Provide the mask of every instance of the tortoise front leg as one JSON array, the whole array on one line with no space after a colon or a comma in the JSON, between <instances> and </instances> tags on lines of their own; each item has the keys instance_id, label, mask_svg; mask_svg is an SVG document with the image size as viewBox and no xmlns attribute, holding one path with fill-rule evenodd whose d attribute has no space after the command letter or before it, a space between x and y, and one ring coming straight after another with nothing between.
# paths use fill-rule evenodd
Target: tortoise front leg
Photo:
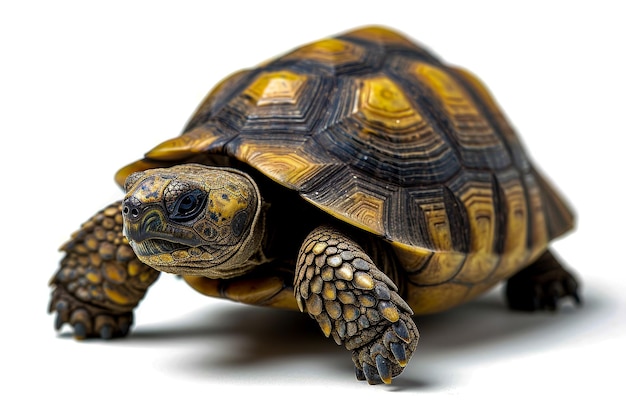
<instances>
[{"instance_id":1,"label":"tortoise front leg","mask_svg":"<svg viewBox=\"0 0 626 417\"><path fill-rule=\"evenodd\" d=\"M319 227L308 236L301 247L296 269L295 293L299 308L315 318L326 336L332 335L337 344L342 344L352 353L358 379L367 380L369 384L388 383L403 371L417 346L419 333L411 317L412 311L405 301L397 294L398 288L390 278L380 271L358 244L338 230L328 227Z\"/></svg>"},{"instance_id":2,"label":"tortoise front leg","mask_svg":"<svg viewBox=\"0 0 626 417\"><path fill-rule=\"evenodd\" d=\"M157 279L159 272L140 262L122 234L121 202L116 202L99 212L86 222L61 249L66 252L59 269L49 283L53 288L48 311L57 313L55 326L58 331L64 323L72 324L76 338L99 337L106 339L126 335L132 323L133 317L132 311L143 297L150 285Z\"/></svg>"}]
</instances>

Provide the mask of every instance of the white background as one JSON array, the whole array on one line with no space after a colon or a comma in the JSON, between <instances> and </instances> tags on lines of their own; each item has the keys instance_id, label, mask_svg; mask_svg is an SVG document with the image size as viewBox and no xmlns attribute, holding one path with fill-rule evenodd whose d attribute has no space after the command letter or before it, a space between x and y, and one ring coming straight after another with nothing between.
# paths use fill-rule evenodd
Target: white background
<instances>
[{"instance_id":1,"label":"white background","mask_svg":"<svg viewBox=\"0 0 626 417\"><path fill-rule=\"evenodd\" d=\"M614 1L558 2L408 1L317 1L307 2L159 2L145 2L25 1L0 6L0 124L2 187L0 240L2 269L0 380L0 415L209 415L226 413L237 415L468 415L619 415L624 395L626 328L624 257L624 195L626 80L624 12ZM49 291L47 283L61 255L55 249L93 212L122 195L111 180L115 170L166 138L176 136L200 100L213 85L230 72L253 65L303 43L372 22L395 27L431 48L447 61L467 67L485 80L517 129L535 161L561 189L578 213L578 231L555 244L558 254L581 276L585 306L579 310L566 305L559 313L528 315L506 311L500 290L458 309L436 316L416 319L423 336L411 364L393 385L370 387L354 379L349 353L327 340L305 315L245 306L204 298L170 275L160 278L138 310L133 335L125 340L74 342L66 328L59 336L52 328L53 317L46 314Z\"/></svg>"}]
</instances>

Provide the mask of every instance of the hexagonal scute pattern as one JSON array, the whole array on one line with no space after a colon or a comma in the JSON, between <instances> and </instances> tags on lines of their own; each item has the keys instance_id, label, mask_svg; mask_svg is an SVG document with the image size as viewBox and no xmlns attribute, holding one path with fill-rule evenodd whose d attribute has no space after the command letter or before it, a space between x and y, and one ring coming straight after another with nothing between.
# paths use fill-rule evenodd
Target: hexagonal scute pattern
<instances>
[{"instance_id":1,"label":"hexagonal scute pattern","mask_svg":"<svg viewBox=\"0 0 626 417\"><path fill-rule=\"evenodd\" d=\"M490 94L477 78L465 70L448 66L421 46L386 28L370 27L308 44L252 69L236 73L219 84L199 107L182 136L161 144L147 154L147 158L120 171L126 173L138 168L220 156L249 165L273 180L300 193L304 199L341 220L391 241L411 281L422 286L453 280L462 300L479 282L486 287L538 256L550 240L572 228L573 216L552 187L534 169L521 146L520 141Z\"/></svg>"}]
</instances>

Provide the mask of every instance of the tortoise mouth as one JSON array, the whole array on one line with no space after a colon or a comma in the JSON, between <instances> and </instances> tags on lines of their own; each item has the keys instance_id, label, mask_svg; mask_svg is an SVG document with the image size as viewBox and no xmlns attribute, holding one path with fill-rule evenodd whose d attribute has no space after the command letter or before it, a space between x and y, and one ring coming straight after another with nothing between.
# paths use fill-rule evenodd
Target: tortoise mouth
<instances>
[{"instance_id":1,"label":"tortoise mouth","mask_svg":"<svg viewBox=\"0 0 626 417\"><path fill-rule=\"evenodd\" d=\"M221 261L210 254L206 247L202 246L190 246L158 238L150 238L140 242L130 241L130 245L140 261L160 271L180 275L202 275L207 268L211 268Z\"/></svg>"},{"instance_id":2,"label":"tortoise mouth","mask_svg":"<svg viewBox=\"0 0 626 417\"><path fill-rule=\"evenodd\" d=\"M131 240L130 243L133 250L138 257L144 257L167 254L171 254L178 251L184 250L188 250L190 247L186 245L159 238L148 238L150 239L145 239L139 242Z\"/></svg>"}]
</instances>

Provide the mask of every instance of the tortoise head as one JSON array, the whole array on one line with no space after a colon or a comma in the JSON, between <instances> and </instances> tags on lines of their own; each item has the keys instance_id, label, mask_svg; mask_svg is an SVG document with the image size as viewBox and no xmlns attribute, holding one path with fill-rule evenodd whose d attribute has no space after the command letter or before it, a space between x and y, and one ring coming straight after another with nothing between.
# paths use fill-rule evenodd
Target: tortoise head
<instances>
[{"instance_id":1,"label":"tortoise head","mask_svg":"<svg viewBox=\"0 0 626 417\"><path fill-rule=\"evenodd\" d=\"M126 194L123 203L124 233L137 256L141 261L158 270L177 274L198 275L219 278L228 277L228 271L237 271L259 249L262 233L260 224L261 196L255 183L247 174L233 169L210 167L194 164L188 164L165 168L153 169L131 174L127 179L125 185Z\"/></svg>"}]
</instances>

